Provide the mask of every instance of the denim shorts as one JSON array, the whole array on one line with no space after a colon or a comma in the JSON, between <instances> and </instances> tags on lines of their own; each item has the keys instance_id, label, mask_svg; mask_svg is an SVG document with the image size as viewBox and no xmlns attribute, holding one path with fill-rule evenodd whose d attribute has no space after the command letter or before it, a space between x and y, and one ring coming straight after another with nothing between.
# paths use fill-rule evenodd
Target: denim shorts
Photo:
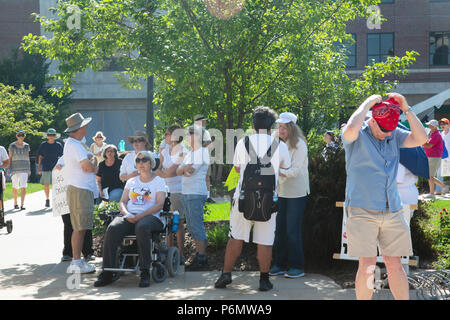
<instances>
[{"instance_id":1,"label":"denim shorts","mask_svg":"<svg viewBox=\"0 0 450 320\"><path fill-rule=\"evenodd\" d=\"M182 194L182 201L185 209L187 229L191 234L195 241L207 241L207 238L203 220L204 220L204 206L208 195Z\"/></svg>"}]
</instances>

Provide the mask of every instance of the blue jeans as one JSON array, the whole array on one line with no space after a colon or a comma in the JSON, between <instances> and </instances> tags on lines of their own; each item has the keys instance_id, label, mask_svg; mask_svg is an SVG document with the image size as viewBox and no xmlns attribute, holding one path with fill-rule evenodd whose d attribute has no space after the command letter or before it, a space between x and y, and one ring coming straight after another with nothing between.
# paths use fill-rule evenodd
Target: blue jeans
<instances>
[{"instance_id":1,"label":"blue jeans","mask_svg":"<svg viewBox=\"0 0 450 320\"><path fill-rule=\"evenodd\" d=\"M206 195L186 194L182 194L182 200L186 215L186 222L188 231L190 232L195 241L207 241L207 237L204 225L203 217L204 213L204 207L207 197Z\"/></svg>"},{"instance_id":2,"label":"blue jeans","mask_svg":"<svg viewBox=\"0 0 450 320\"><path fill-rule=\"evenodd\" d=\"M303 197L295 198L287 198L279 197L279 210L276 219L276 223L275 238L273 248L274 262L279 267L286 270L289 268L302 269L304 270L304 259L302 237L302 222L306 205L307 196Z\"/></svg>"},{"instance_id":3,"label":"blue jeans","mask_svg":"<svg viewBox=\"0 0 450 320\"><path fill-rule=\"evenodd\" d=\"M117 188L110 191L109 192L109 201L111 202L115 201L116 202L120 202L121 196L122 198L123 189L119 188Z\"/></svg>"}]
</instances>

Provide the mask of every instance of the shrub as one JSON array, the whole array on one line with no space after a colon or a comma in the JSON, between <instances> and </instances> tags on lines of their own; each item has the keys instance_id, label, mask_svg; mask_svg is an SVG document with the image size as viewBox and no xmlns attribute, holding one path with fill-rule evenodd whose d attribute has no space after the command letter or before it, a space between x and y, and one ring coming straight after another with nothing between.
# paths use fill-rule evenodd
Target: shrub
<instances>
[{"instance_id":1,"label":"shrub","mask_svg":"<svg viewBox=\"0 0 450 320\"><path fill-rule=\"evenodd\" d=\"M97 204L94 208L94 226L92 231L93 235L96 235L102 233L106 231L106 227L104 222L101 218L102 215L106 216L111 213L120 211L119 208L119 204L116 202L105 202L98 205Z\"/></svg>"},{"instance_id":2,"label":"shrub","mask_svg":"<svg viewBox=\"0 0 450 320\"><path fill-rule=\"evenodd\" d=\"M218 225L214 227L209 231L208 232L208 243L216 249L224 248L227 244L228 240L229 229L230 230L228 225Z\"/></svg>"}]
</instances>

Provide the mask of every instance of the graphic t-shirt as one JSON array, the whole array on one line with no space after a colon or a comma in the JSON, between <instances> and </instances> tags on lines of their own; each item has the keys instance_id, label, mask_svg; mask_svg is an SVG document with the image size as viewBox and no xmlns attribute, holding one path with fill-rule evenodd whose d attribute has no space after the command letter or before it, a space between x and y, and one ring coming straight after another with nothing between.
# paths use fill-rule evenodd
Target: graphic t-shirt
<instances>
[{"instance_id":1,"label":"graphic t-shirt","mask_svg":"<svg viewBox=\"0 0 450 320\"><path fill-rule=\"evenodd\" d=\"M128 180L125 186L129 193L129 200L127 204L127 209L131 214L137 215L153 207L156 203L156 196L157 192L166 192L166 188L164 180L161 177L155 176L152 181L148 182L143 182L140 180L140 176L138 176ZM153 215L161 220L159 213Z\"/></svg>"}]
</instances>

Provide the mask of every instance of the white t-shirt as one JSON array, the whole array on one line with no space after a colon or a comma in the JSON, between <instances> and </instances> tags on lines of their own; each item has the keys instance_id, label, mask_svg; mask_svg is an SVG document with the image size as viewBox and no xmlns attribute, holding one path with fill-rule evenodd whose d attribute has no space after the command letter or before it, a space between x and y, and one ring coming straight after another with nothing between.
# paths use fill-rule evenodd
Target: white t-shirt
<instances>
[{"instance_id":1,"label":"white t-shirt","mask_svg":"<svg viewBox=\"0 0 450 320\"><path fill-rule=\"evenodd\" d=\"M9 159L9 157L8 153L4 147L2 146L0 146L0 164L4 161Z\"/></svg>"},{"instance_id":2,"label":"white t-shirt","mask_svg":"<svg viewBox=\"0 0 450 320\"><path fill-rule=\"evenodd\" d=\"M156 203L156 196L157 192L166 192L165 181L160 177L156 176L149 182L143 182L140 180L140 176L138 176L128 180L125 186L129 193L129 200L127 204L127 210L131 213L137 215L153 207ZM159 218L161 221L160 212L153 215Z\"/></svg>"},{"instance_id":3,"label":"white t-shirt","mask_svg":"<svg viewBox=\"0 0 450 320\"><path fill-rule=\"evenodd\" d=\"M166 148L162 150L162 155L164 159L163 163L162 164L163 169L167 169L171 167L175 162L178 158L180 153L188 153L188 151L184 146L182 143L181 146L180 151L173 155L170 154L171 150L171 148ZM170 193L181 193L182 191L182 176L176 176L174 177L166 178L164 179Z\"/></svg>"},{"instance_id":4,"label":"white t-shirt","mask_svg":"<svg viewBox=\"0 0 450 320\"><path fill-rule=\"evenodd\" d=\"M208 192L206 184L206 177L208 170L210 162L210 158L208 149L203 147L193 151L189 151L179 168L183 167L187 165L193 164L194 172L191 176L182 175L182 194L208 195Z\"/></svg>"},{"instance_id":5,"label":"white t-shirt","mask_svg":"<svg viewBox=\"0 0 450 320\"><path fill-rule=\"evenodd\" d=\"M85 149L80 141L73 138L69 137L66 142L64 146L63 160L65 164L65 180L67 181L67 185L71 185L77 188L91 190L94 194L94 198L97 189L96 185L96 181L95 174L93 173L83 171L80 163L84 160L88 159L89 152Z\"/></svg>"},{"instance_id":6,"label":"white t-shirt","mask_svg":"<svg viewBox=\"0 0 450 320\"><path fill-rule=\"evenodd\" d=\"M270 161L275 172L275 179L277 185L280 167L287 169L291 166L291 161L289 151L287 145L280 139L278 147L272 155L272 157ZM243 178L243 174L247 164L250 160L250 158L245 147L244 138L240 140L236 146L233 163L235 167L239 167L240 169L239 183L234 194L236 200L239 196ZM259 158L263 158L274 139L272 136L265 134L256 134L249 136L250 142Z\"/></svg>"},{"instance_id":7,"label":"white t-shirt","mask_svg":"<svg viewBox=\"0 0 450 320\"><path fill-rule=\"evenodd\" d=\"M443 131L441 134L445 143L446 148L448 153L449 153L449 158L450 156L450 130L446 135Z\"/></svg>"},{"instance_id":8,"label":"white t-shirt","mask_svg":"<svg viewBox=\"0 0 450 320\"><path fill-rule=\"evenodd\" d=\"M119 176L126 175L128 175L136 171L137 171L135 164L136 153L137 152L133 151L131 152L125 156L123 160L120 168L120 172Z\"/></svg>"},{"instance_id":9,"label":"white t-shirt","mask_svg":"<svg viewBox=\"0 0 450 320\"><path fill-rule=\"evenodd\" d=\"M418 180L417 176L416 176L409 170L400 163L399 163L397 175L397 185L401 200L403 205L418 204L418 199L419 193L416 184Z\"/></svg>"}]
</instances>

